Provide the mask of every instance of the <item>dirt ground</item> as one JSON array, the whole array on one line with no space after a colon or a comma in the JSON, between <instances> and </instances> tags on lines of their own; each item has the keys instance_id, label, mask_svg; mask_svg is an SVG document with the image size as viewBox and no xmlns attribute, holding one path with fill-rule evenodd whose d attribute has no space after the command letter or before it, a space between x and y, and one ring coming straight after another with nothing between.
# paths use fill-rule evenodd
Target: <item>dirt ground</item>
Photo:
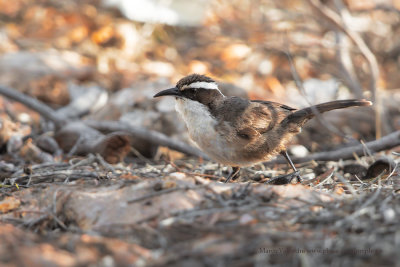
<instances>
[{"instance_id":1,"label":"dirt ground","mask_svg":"<svg viewBox=\"0 0 400 267\"><path fill-rule=\"evenodd\" d=\"M400 6L398 2L360 1L241 1L210 0L200 23L195 25L166 25L167 21L132 21L127 18L128 8L106 7L102 1L0 0L0 266L331 266L398 266L400 259L400 95L399 62ZM374 101L374 106L336 111L310 121L288 147L288 151L300 172L302 183L288 182L291 170L281 157L243 169L239 178L223 184L231 168L211 161L190 142L185 125L174 110L174 98L153 99L153 95L191 73L207 74L215 78L224 95L276 101L298 108L335 99L364 98ZM200 13L189 10L188 15Z\"/></svg>"}]
</instances>

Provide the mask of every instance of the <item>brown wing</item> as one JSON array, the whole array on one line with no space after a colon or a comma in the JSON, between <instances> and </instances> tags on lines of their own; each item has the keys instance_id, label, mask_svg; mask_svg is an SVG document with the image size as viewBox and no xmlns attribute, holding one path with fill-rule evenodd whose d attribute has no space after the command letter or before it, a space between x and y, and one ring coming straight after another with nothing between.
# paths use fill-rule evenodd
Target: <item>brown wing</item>
<instances>
[{"instance_id":1,"label":"brown wing","mask_svg":"<svg viewBox=\"0 0 400 267\"><path fill-rule=\"evenodd\" d=\"M294 109L285 105L268 101L261 101L257 100L253 101L236 97L229 97L225 99L223 104L217 109L212 110L212 114L220 121L227 122L236 131L236 135L242 139L251 141L272 129L276 124L280 122L291 113Z\"/></svg>"},{"instance_id":2,"label":"brown wing","mask_svg":"<svg viewBox=\"0 0 400 267\"><path fill-rule=\"evenodd\" d=\"M253 132L253 136L257 135L254 132L254 131L261 135L267 132L289 115L294 109L285 105L273 102L265 101L251 101L251 103L248 107L243 114L241 123L242 127L239 127L246 132ZM247 129L250 128L251 130Z\"/></svg>"},{"instance_id":3,"label":"brown wing","mask_svg":"<svg viewBox=\"0 0 400 267\"><path fill-rule=\"evenodd\" d=\"M275 102L270 101L256 100L251 100L251 102L259 103L267 106L275 106L279 108L285 109L291 111L297 110L296 109L286 105Z\"/></svg>"}]
</instances>

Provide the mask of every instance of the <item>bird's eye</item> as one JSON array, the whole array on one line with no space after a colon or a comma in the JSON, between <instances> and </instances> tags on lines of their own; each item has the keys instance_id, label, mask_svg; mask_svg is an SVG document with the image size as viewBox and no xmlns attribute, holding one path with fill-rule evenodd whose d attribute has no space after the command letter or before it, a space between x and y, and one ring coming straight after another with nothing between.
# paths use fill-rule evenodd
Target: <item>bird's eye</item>
<instances>
[{"instance_id":1,"label":"bird's eye","mask_svg":"<svg viewBox=\"0 0 400 267\"><path fill-rule=\"evenodd\" d=\"M249 140L250 139L249 135L242 133L238 133L238 136L244 139Z\"/></svg>"}]
</instances>

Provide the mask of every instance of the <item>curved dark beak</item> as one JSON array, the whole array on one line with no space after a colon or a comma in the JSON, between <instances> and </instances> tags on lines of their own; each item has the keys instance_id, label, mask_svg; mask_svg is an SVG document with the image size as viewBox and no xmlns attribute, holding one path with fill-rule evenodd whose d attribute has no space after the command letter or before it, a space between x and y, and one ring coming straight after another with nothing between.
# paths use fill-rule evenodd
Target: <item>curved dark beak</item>
<instances>
[{"instance_id":1,"label":"curved dark beak","mask_svg":"<svg viewBox=\"0 0 400 267\"><path fill-rule=\"evenodd\" d=\"M153 96L155 99L155 97L166 96L175 96L179 97L182 96L182 95L179 89L175 87L173 88L167 89L162 91L158 93Z\"/></svg>"}]
</instances>

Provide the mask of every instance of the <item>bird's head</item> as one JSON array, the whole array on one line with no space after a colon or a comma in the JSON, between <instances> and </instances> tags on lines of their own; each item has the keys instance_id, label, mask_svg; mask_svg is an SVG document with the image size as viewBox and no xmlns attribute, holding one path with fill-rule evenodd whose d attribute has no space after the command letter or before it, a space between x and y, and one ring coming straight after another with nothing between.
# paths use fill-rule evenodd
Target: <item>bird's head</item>
<instances>
[{"instance_id":1,"label":"bird's head","mask_svg":"<svg viewBox=\"0 0 400 267\"><path fill-rule=\"evenodd\" d=\"M205 105L207 105L215 100L220 98L224 96L218 88L217 83L212 79L204 75L192 74L183 78L178 81L175 87L168 89L162 91L153 96L155 97L166 96L173 96L177 98L188 100L196 101Z\"/></svg>"}]
</instances>

